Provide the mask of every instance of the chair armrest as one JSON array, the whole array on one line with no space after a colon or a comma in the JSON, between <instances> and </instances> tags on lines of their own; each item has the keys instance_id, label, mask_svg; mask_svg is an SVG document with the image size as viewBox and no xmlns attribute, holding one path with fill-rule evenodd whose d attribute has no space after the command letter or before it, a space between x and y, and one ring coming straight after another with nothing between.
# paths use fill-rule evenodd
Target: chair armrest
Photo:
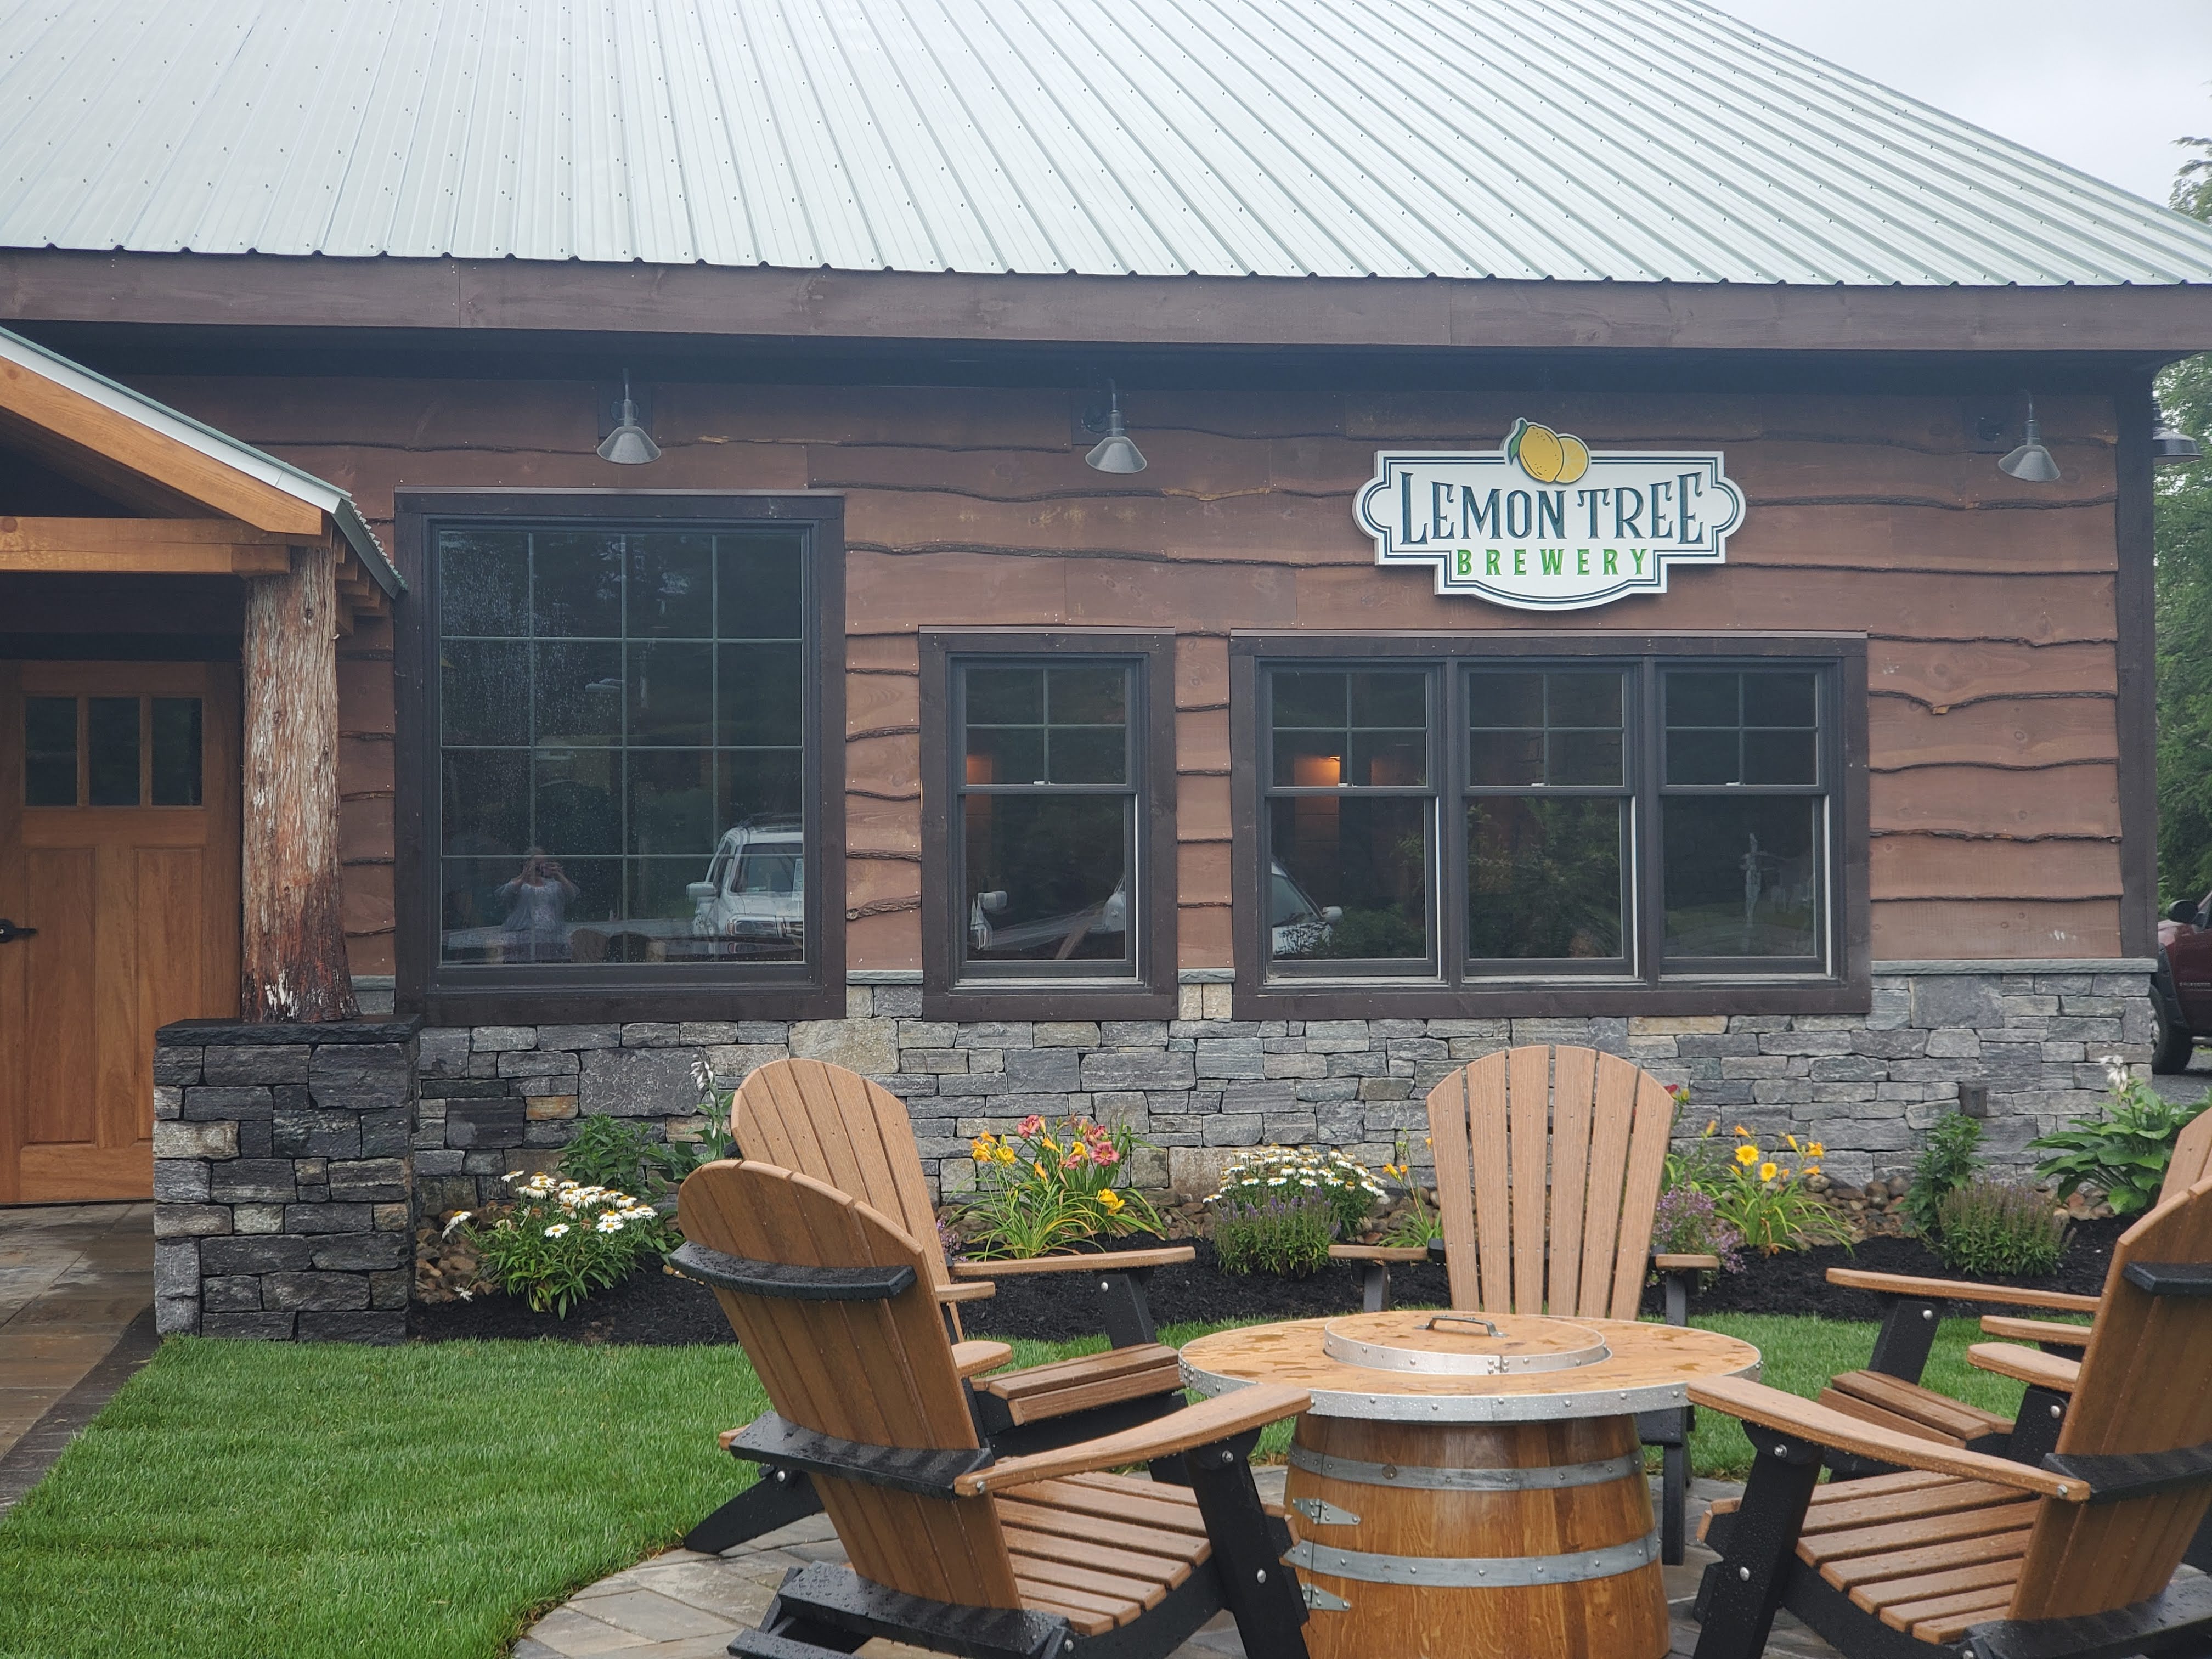
<instances>
[{"instance_id":1,"label":"chair armrest","mask_svg":"<svg viewBox=\"0 0 2212 1659\"><path fill-rule=\"evenodd\" d=\"M1186 1245L1115 1252L1089 1252L1038 1257L988 1260L963 1259L952 1263L951 1272L959 1279L986 1279L1037 1273L1119 1273L1194 1261L1195 1249Z\"/></svg>"},{"instance_id":2,"label":"chair armrest","mask_svg":"<svg viewBox=\"0 0 2212 1659\"><path fill-rule=\"evenodd\" d=\"M1784 1434L1905 1468L1980 1480L2068 1501L2084 1502L2090 1496L2087 1482L2032 1466L1953 1447L1889 1430L1768 1386L1736 1378L1692 1381L1687 1390L1692 1401Z\"/></svg>"},{"instance_id":3,"label":"chair armrest","mask_svg":"<svg viewBox=\"0 0 2212 1659\"><path fill-rule=\"evenodd\" d=\"M1012 1351L1009 1344L992 1340L971 1340L953 1343L952 1349L957 1375L963 1379L997 1369L1011 1361Z\"/></svg>"},{"instance_id":4,"label":"chair armrest","mask_svg":"<svg viewBox=\"0 0 2212 1659\"><path fill-rule=\"evenodd\" d=\"M1975 1367L2056 1392L2070 1394L2077 1385L2081 1361L2009 1343L1982 1343L1970 1346L1966 1352L1968 1363Z\"/></svg>"},{"instance_id":5,"label":"chair armrest","mask_svg":"<svg viewBox=\"0 0 2212 1659\"><path fill-rule=\"evenodd\" d=\"M952 1484L961 1496L976 1496L1056 1478L1153 1461L1226 1439L1305 1412L1311 1404L1310 1390L1279 1384L1254 1384L1188 1407L1138 1427L1062 1448L1002 1461L958 1477Z\"/></svg>"},{"instance_id":6,"label":"chair armrest","mask_svg":"<svg viewBox=\"0 0 2212 1659\"><path fill-rule=\"evenodd\" d=\"M1852 1268L1830 1268L1826 1275L1828 1282L1838 1286L1926 1299L1961 1301L2036 1307L2058 1311L2094 1314L2100 1306L2100 1298L2086 1296L1886 1273Z\"/></svg>"},{"instance_id":7,"label":"chair armrest","mask_svg":"<svg viewBox=\"0 0 2212 1659\"><path fill-rule=\"evenodd\" d=\"M1718 1271L1723 1265L1718 1256L1699 1254L1662 1254L1652 1256L1653 1267L1661 1273L1694 1271Z\"/></svg>"},{"instance_id":8,"label":"chair armrest","mask_svg":"<svg viewBox=\"0 0 2212 1659\"><path fill-rule=\"evenodd\" d=\"M1404 1247L1349 1244L1331 1244L1328 1252L1329 1258L1334 1260L1382 1262L1387 1263L1419 1263L1429 1259L1426 1246Z\"/></svg>"},{"instance_id":9,"label":"chair armrest","mask_svg":"<svg viewBox=\"0 0 2212 1659\"><path fill-rule=\"evenodd\" d=\"M1981 1330L1986 1334L2014 1340L2086 1348L2093 1334L2094 1326L1993 1315L1982 1317Z\"/></svg>"},{"instance_id":10,"label":"chair armrest","mask_svg":"<svg viewBox=\"0 0 2212 1659\"><path fill-rule=\"evenodd\" d=\"M939 1303L957 1303L984 1299L995 1295L996 1285L988 1282L956 1284L935 1286L933 1292Z\"/></svg>"}]
</instances>

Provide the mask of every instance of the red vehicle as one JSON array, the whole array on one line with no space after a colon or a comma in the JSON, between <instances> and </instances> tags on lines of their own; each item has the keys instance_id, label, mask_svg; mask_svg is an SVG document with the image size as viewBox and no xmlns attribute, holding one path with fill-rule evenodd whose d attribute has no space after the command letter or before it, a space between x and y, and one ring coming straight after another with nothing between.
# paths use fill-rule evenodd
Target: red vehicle
<instances>
[{"instance_id":1,"label":"red vehicle","mask_svg":"<svg viewBox=\"0 0 2212 1659\"><path fill-rule=\"evenodd\" d=\"M2160 1074L2185 1072L2197 1039L2212 1040L2212 894L2199 902L2176 901L2159 925L2160 952L2153 985L2155 1024L2152 1070Z\"/></svg>"}]
</instances>

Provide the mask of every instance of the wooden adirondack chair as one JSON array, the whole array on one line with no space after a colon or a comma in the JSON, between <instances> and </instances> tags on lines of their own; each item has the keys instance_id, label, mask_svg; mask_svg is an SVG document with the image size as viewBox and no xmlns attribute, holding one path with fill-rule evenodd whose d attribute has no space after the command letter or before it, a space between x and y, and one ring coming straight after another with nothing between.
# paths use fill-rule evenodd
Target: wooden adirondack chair
<instances>
[{"instance_id":1,"label":"wooden adirondack chair","mask_svg":"<svg viewBox=\"0 0 2212 1659\"><path fill-rule=\"evenodd\" d=\"M1113 1432L1172 1411L1182 1401L1176 1351L1158 1342L1143 1285L1153 1267L1194 1258L1188 1246L1000 1262L963 1262L949 1268L939 1250L925 1251L927 1281L942 1310L963 1377L981 1377L973 1386L977 1423L1000 1454L1011 1455ZM807 1175L860 1199L915 1237L934 1243L936 1223L907 1109L896 1096L854 1073L820 1060L773 1060L753 1072L737 1092L732 1110L733 1134L744 1156ZM1111 1348L1108 1352L992 1376L1012 1355L1005 1344L963 1341L957 1304L994 1294L994 1277L1043 1271L1085 1274ZM803 1474L776 1469L720 1507L686 1535L687 1547L714 1553L814 1512L820 1506ZM1165 1460L1155 1477L1178 1480L1178 1468Z\"/></svg>"},{"instance_id":2,"label":"wooden adirondack chair","mask_svg":"<svg viewBox=\"0 0 2212 1659\"><path fill-rule=\"evenodd\" d=\"M1736 1378L1690 1385L1692 1400L1743 1419L1756 1456L1740 1508L1707 1525L1723 1558L1705 1573L1696 1608L1703 1626L1695 1659L1753 1659L1763 1650L1775 1611L1786 1607L1850 1659L1938 1651L1966 1659L2103 1659L2212 1651L2212 1579L2174 1573L2212 1498L2212 1179L2156 1208L2120 1240L2056 1448L2033 1465L1940 1443ZM1826 1455L1839 1449L1905 1472L1817 1486Z\"/></svg>"},{"instance_id":3,"label":"wooden adirondack chair","mask_svg":"<svg viewBox=\"0 0 2212 1659\"><path fill-rule=\"evenodd\" d=\"M1427 1107L1452 1307L1466 1311L1635 1319L1648 1274L1656 1266L1665 1280L1668 1322L1686 1324L1688 1284L1696 1273L1720 1267L1711 1255L1653 1255L1649 1246L1675 1105L1665 1085L1627 1060L1582 1047L1526 1046L1487 1055L1448 1075L1428 1094ZM1662 1449L1662 1550L1667 1565L1683 1560L1690 1413L1670 1409L1638 1417L1639 1437ZM1370 1310L1387 1306L1389 1263L1440 1254L1437 1245L1425 1251L1353 1246L1334 1248L1332 1255L1367 1264Z\"/></svg>"},{"instance_id":4,"label":"wooden adirondack chair","mask_svg":"<svg viewBox=\"0 0 2212 1659\"><path fill-rule=\"evenodd\" d=\"M829 1659L878 1636L975 1659L1057 1659L1079 1637L1084 1653L1142 1659L1167 1655L1224 1607L1233 1613L1249 1655L1304 1659L1304 1607L1292 1570L1281 1565L1289 1528L1261 1507L1246 1458L1261 1426L1307 1408L1307 1390L1259 1385L1091 1442L1014 1459L999 1459L979 1434L934 1290L937 1249L845 1192L786 1170L751 1161L711 1163L689 1176L680 1193L681 1269L711 1284L770 1396L773 1411L722 1440L735 1455L809 1480L831 1517L851 1566L816 1564L787 1576L757 1630L739 1634L729 1651L754 1659ZM1188 1490L1097 1472L1181 1454L1191 1471Z\"/></svg>"},{"instance_id":5,"label":"wooden adirondack chair","mask_svg":"<svg viewBox=\"0 0 2212 1659\"><path fill-rule=\"evenodd\" d=\"M2013 1358L2007 1373L2029 1383L2021 1412L2011 1421L1919 1385L1944 1303L1960 1302L2039 1307L2052 1311L2094 1314L2099 1298L1836 1267L1826 1275L1832 1285L1875 1292L1886 1304L1883 1322L1867 1368L1837 1375L1819 1399L1823 1405L1905 1433L2033 1463L2055 1445L2065 1411L2067 1390L2053 1384L2065 1370ZM2183 1129L2161 1188L2160 1204L2180 1196L2212 1172L2212 1112L2203 1113ZM2090 1340L2091 1326L1990 1315L1981 1321L1985 1334L2040 1345L2048 1354L2078 1353ZM1883 1473L1887 1467L1841 1453L1830 1460L1832 1471L1844 1476ZM2190 1553L2192 1565L2212 1565L2212 1533Z\"/></svg>"}]
</instances>

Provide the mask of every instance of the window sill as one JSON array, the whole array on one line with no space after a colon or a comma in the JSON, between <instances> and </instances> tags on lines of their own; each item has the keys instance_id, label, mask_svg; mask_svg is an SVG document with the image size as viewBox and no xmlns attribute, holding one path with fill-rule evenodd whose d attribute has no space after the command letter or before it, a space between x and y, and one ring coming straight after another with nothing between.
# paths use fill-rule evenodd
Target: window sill
<instances>
[{"instance_id":1,"label":"window sill","mask_svg":"<svg viewBox=\"0 0 2212 1659\"><path fill-rule=\"evenodd\" d=\"M840 1019L846 1016L846 993L842 984L772 983L709 985L645 981L582 985L573 981L536 987L432 987L412 997L402 996L397 1005L421 1013L427 1025L615 1024Z\"/></svg>"},{"instance_id":2,"label":"window sill","mask_svg":"<svg viewBox=\"0 0 2212 1659\"><path fill-rule=\"evenodd\" d=\"M934 1021L1083 1021L1174 1019L1179 1012L1178 990L1133 981L1118 986L1099 982L969 981L951 987L924 981L923 1018Z\"/></svg>"},{"instance_id":3,"label":"window sill","mask_svg":"<svg viewBox=\"0 0 2212 1659\"><path fill-rule=\"evenodd\" d=\"M1647 982L1547 981L1457 988L1437 985L1285 982L1238 980L1232 1006L1237 1020L1387 1018L1505 1018L1865 1013L1871 1008L1871 988L1866 979L1784 979L1768 976L1738 980L1662 981L1656 986Z\"/></svg>"}]
</instances>

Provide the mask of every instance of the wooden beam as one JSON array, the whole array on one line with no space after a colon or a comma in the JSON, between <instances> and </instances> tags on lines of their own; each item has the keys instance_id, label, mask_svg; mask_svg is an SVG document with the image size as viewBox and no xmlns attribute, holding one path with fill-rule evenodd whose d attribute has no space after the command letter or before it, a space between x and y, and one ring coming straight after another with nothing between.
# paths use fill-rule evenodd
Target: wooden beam
<instances>
[{"instance_id":1,"label":"wooden beam","mask_svg":"<svg viewBox=\"0 0 2212 1659\"><path fill-rule=\"evenodd\" d=\"M264 531L319 538L326 532L325 515L320 509L189 445L16 363L0 361L0 408L78 447L155 482L217 512Z\"/></svg>"},{"instance_id":2,"label":"wooden beam","mask_svg":"<svg viewBox=\"0 0 2212 1659\"><path fill-rule=\"evenodd\" d=\"M319 1023L356 1018L342 923L337 786L337 698L335 641L340 624L334 550L327 542L295 550L287 573L249 579L244 645L245 710L241 1012L248 1021Z\"/></svg>"},{"instance_id":3,"label":"wooden beam","mask_svg":"<svg viewBox=\"0 0 2212 1659\"><path fill-rule=\"evenodd\" d=\"M0 570L48 574L276 574L290 569L289 549L283 538L222 520L46 518L0 515Z\"/></svg>"}]
</instances>

